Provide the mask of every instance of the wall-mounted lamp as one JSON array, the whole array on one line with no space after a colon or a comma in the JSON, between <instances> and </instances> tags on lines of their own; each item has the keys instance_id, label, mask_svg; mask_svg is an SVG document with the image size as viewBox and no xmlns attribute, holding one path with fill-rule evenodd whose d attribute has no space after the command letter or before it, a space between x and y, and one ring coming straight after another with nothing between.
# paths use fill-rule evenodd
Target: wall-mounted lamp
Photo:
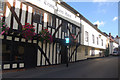
<instances>
[{"instance_id":1,"label":"wall-mounted lamp","mask_svg":"<svg viewBox=\"0 0 120 80\"><path fill-rule=\"evenodd\" d=\"M101 38L101 35L99 35L99 38Z\"/></svg>"},{"instance_id":2,"label":"wall-mounted lamp","mask_svg":"<svg viewBox=\"0 0 120 80\"><path fill-rule=\"evenodd\" d=\"M60 4L62 2L60 0L56 0L58 1L56 2Z\"/></svg>"},{"instance_id":3,"label":"wall-mounted lamp","mask_svg":"<svg viewBox=\"0 0 120 80\"><path fill-rule=\"evenodd\" d=\"M78 12L77 15L78 16L79 16Z\"/></svg>"}]
</instances>

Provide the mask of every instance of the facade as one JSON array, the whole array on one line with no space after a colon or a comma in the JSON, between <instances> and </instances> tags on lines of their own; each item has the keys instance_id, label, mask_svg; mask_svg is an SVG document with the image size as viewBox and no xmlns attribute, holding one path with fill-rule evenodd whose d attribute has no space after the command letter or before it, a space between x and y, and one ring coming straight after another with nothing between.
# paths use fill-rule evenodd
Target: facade
<instances>
[{"instance_id":1,"label":"facade","mask_svg":"<svg viewBox=\"0 0 120 80\"><path fill-rule=\"evenodd\" d=\"M116 38L114 40L118 43L119 43L120 46L120 37L116 36Z\"/></svg>"},{"instance_id":2,"label":"facade","mask_svg":"<svg viewBox=\"0 0 120 80\"><path fill-rule=\"evenodd\" d=\"M82 27L82 35L81 40L82 38L81 43L82 44L84 49L83 48L84 53L83 54L85 58L89 58L96 57L104 56L104 52L105 50L108 46L109 42L107 36L102 33L97 27L98 26L95 26L91 24L86 23L83 19L81 22L83 24Z\"/></svg>"},{"instance_id":3,"label":"facade","mask_svg":"<svg viewBox=\"0 0 120 80\"><path fill-rule=\"evenodd\" d=\"M111 33L109 33L110 45L109 49L109 53L110 55L113 54L114 51L118 51L119 42L118 44L118 41L120 40L115 38L114 40L114 37L111 36Z\"/></svg>"},{"instance_id":4,"label":"facade","mask_svg":"<svg viewBox=\"0 0 120 80\"><path fill-rule=\"evenodd\" d=\"M109 54L113 54L114 51L118 51L118 43L114 42L110 42L110 47L109 51L110 49Z\"/></svg>"},{"instance_id":5,"label":"facade","mask_svg":"<svg viewBox=\"0 0 120 80\"><path fill-rule=\"evenodd\" d=\"M0 36L0 38L2 41L2 64L1 68L4 69L28 68L58 64L63 64L67 62L67 61L72 62L74 62L92 57L97 57L101 56L101 55L106 48L107 42L107 38L100 30L84 17L79 13L71 7L64 2L59 2L55 0L35 0L37 1L31 0L24 0L27 2L22 2L18 0L7 0L9 1L2 4L3 13L2 11L3 18L8 25L10 29L9 33L4 35ZM45 42L47 41L42 42L37 39L27 40L22 37L20 33L22 29L22 25L25 25L25 23L29 23L34 25L36 34L37 34L44 28L48 29L48 31L52 34L53 38L53 42L51 43ZM73 34L77 42L70 42L69 45L66 45L65 40L66 37L71 37Z\"/></svg>"},{"instance_id":6,"label":"facade","mask_svg":"<svg viewBox=\"0 0 120 80\"><path fill-rule=\"evenodd\" d=\"M119 44L118 49L119 54L120 52L120 37L116 36L116 38L114 40Z\"/></svg>"}]
</instances>

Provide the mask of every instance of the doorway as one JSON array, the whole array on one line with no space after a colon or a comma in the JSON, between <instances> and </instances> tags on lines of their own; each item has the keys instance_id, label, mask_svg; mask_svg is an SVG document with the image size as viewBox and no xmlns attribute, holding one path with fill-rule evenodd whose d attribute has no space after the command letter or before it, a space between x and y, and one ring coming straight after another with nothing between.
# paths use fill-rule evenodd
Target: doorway
<instances>
[{"instance_id":1,"label":"doorway","mask_svg":"<svg viewBox=\"0 0 120 80\"><path fill-rule=\"evenodd\" d=\"M36 67L37 63L37 46L34 44L27 44L25 47L25 56L24 56L25 58L24 62L25 60L25 68L32 68Z\"/></svg>"}]
</instances>

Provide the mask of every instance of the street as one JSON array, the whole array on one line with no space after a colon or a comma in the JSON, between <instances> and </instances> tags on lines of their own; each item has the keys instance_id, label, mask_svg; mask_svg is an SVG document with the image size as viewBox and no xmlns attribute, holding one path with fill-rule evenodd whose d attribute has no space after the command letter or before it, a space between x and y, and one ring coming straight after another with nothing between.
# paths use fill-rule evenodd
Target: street
<instances>
[{"instance_id":1,"label":"street","mask_svg":"<svg viewBox=\"0 0 120 80\"><path fill-rule=\"evenodd\" d=\"M31 69L23 71L15 72L11 72L3 73L3 78L118 78L118 58L120 57L115 56L112 56L103 58L90 59L86 60L77 62L75 63L69 63L69 67L65 67L67 66L65 64L59 65L50 66L49 68L49 66L45 67L38 67L34 69Z\"/></svg>"}]
</instances>

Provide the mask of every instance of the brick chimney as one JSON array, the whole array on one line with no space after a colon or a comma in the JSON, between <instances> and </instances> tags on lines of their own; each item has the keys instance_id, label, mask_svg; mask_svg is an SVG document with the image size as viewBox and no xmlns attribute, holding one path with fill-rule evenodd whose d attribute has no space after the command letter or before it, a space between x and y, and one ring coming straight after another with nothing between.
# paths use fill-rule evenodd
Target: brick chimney
<instances>
[{"instance_id":1,"label":"brick chimney","mask_svg":"<svg viewBox=\"0 0 120 80\"><path fill-rule=\"evenodd\" d=\"M93 25L97 27L95 28L98 28L98 25L97 24Z\"/></svg>"},{"instance_id":2,"label":"brick chimney","mask_svg":"<svg viewBox=\"0 0 120 80\"><path fill-rule=\"evenodd\" d=\"M111 37L111 33L109 33L109 37Z\"/></svg>"},{"instance_id":3,"label":"brick chimney","mask_svg":"<svg viewBox=\"0 0 120 80\"><path fill-rule=\"evenodd\" d=\"M119 38L117 34L116 37L117 38Z\"/></svg>"}]
</instances>

